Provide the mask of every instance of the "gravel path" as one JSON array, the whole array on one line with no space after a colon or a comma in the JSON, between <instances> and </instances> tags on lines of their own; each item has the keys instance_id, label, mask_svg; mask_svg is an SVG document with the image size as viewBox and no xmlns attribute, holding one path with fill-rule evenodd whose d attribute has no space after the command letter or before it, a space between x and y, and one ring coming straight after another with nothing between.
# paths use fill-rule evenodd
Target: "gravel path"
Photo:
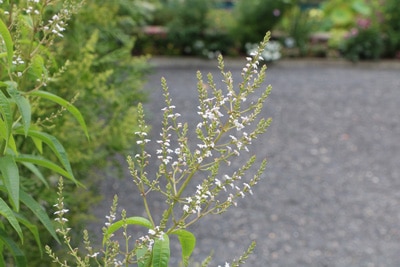
<instances>
[{"instance_id":1,"label":"gravel path","mask_svg":"<svg viewBox=\"0 0 400 267\"><path fill-rule=\"evenodd\" d=\"M272 126L253 148L259 159L267 157L269 162L265 175L254 191L254 195L241 200L236 207L223 215L206 218L192 229L198 238L198 242L193 259L200 263L213 249L215 257L212 266L222 265L242 252L253 240L257 240L257 249L244 266L297 266L366 266L400 266L400 111L400 63L391 62L352 64L340 61L282 61L272 64L267 71L267 84L272 84L273 92L268 101L264 113L266 117L273 117ZM150 61L156 66L147 86L151 96L146 108L150 122L153 126L152 139L157 139L160 125L157 120L164 104L160 86L160 77L164 76L167 80L173 100L183 118L193 122L197 120L196 71L201 70L204 76L209 72L213 73L216 80L221 80L215 61L205 61L197 59L175 59L157 58ZM127 171L125 179L117 180L110 177L101 185L105 200L93 212L101 218L106 214L113 195L118 192L120 199L120 207L127 209L129 216L142 215L143 211L140 199ZM243 60L228 60L225 67L234 73L234 80L239 81ZM162 200L155 198L152 205L155 210L161 212ZM174 255L170 266L177 266L178 253Z\"/></svg>"}]
</instances>

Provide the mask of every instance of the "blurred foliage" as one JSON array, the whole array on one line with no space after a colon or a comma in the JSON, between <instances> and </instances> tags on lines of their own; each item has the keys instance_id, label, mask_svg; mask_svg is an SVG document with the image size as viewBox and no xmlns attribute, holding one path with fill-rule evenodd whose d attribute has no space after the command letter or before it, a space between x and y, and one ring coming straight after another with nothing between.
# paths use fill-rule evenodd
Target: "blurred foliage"
<instances>
[{"instance_id":1,"label":"blurred foliage","mask_svg":"<svg viewBox=\"0 0 400 267\"><path fill-rule=\"evenodd\" d=\"M37 118L53 117L56 113L57 119L47 124L47 130L54 135L64 144L72 165L75 175L86 185L89 190L78 189L70 187L65 192L65 197L69 199L71 213L70 219L74 229L79 230L90 217L87 212L91 206L101 198L96 191L99 180L103 178L98 171L107 167L114 154L132 149L134 139L133 134L136 128L136 105L140 102L146 101L146 93L142 90L149 67L146 57L132 57L131 52L135 43L135 37L139 27L146 24L151 18L154 6L145 1L127 0L108 1L104 0L86 0L82 10L70 22L61 42L53 46L56 55L55 63L60 64L68 58L68 63L63 66L62 74L52 79L47 86L55 93L70 101L79 108L85 118L90 135L90 141L88 142L71 116L65 114L56 105L51 105L46 102L40 102L35 108L38 112ZM32 194L37 195L47 203L55 203L56 193L48 190L42 186L31 186ZM31 266L43 266L43 259L38 258L38 247L32 246L30 250L31 254ZM52 240L46 240L42 242L50 244ZM26 246L31 245L28 240ZM54 176L55 181L59 180Z\"/></svg>"},{"instance_id":2,"label":"blurred foliage","mask_svg":"<svg viewBox=\"0 0 400 267\"><path fill-rule=\"evenodd\" d=\"M354 62L361 60L376 60L380 58L382 54L384 49L384 45L380 30L376 27L371 27L365 28L361 27L357 27L352 30L353 34L351 33L345 37L345 40L341 43L340 50L344 57Z\"/></svg>"},{"instance_id":3,"label":"blurred foliage","mask_svg":"<svg viewBox=\"0 0 400 267\"><path fill-rule=\"evenodd\" d=\"M288 0L266 0L262 1L258 0L238 0L235 6L233 15L236 19L236 23L232 30L232 34L236 40L238 40L242 47L245 43L257 43L264 36L267 31L273 30L275 25L280 21L286 11L294 4Z\"/></svg>"},{"instance_id":4,"label":"blurred foliage","mask_svg":"<svg viewBox=\"0 0 400 267\"><path fill-rule=\"evenodd\" d=\"M183 1L175 0L177 1L172 1L168 4L170 9L174 10L174 14L171 21L167 23L168 33L168 39L173 44L174 48L185 54L197 54L198 50L202 49L202 45L199 43L203 43L205 38L206 33L205 32L209 25L209 21L207 19L208 12L211 7L211 0L187 0Z\"/></svg>"},{"instance_id":5,"label":"blurred foliage","mask_svg":"<svg viewBox=\"0 0 400 267\"><path fill-rule=\"evenodd\" d=\"M386 56L392 57L396 57L400 58L400 4L399 0L385 0L384 9L384 19L383 27L385 35L386 52Z\"/></svg>"}]
</instances>

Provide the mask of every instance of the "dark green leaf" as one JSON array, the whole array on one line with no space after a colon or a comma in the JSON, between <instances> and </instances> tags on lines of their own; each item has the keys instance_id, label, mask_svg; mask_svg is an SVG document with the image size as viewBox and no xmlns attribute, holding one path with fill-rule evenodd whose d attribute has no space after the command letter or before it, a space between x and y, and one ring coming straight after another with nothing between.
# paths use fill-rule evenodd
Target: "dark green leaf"
<instances>
[{"instance_id":1,"label":"dark green leaf","mask_svg":"<svg viewBox=\"0 0 400 267\"><path fill-rule=\"evenodd\" d=\"M1 227L0 229L0 242L2 242L9 250L13 256L17 267L26 267L27 265L26 257L25 256L23 252L18 246L7 234Z\"/></svg>"},{"instance_id":2,"label":"dark green leaf","mask_svg":"<svg viewBox=\"0 0 400 267\"><path fill-rule=\"evenodd\" d=\"M10 86L7 89L7 91L10 95L17 105L21 115L23 127L24 127L25 136L26 136L30 126L31 120L31 109L30 102L15 88L17 88L15 84L13 83L9 83Z\"/></svg>"},{"instance_id":3,"label":"dark green leaf","mask_svg":"<svg viewBox=\"0 0 400 267\"><path fill-rule=\"evenodd\" d=\"M40 252L41 256L43 256L42 244L41 243L38 227L37 226L33 224L21 214L15 214L16 217L18 221L26 227L32 234L33 235L37 245L38 245Z\"/></svg>"},{"instance_id":4,"label":"dark green leaf","mask_svg":"<svg viewBox=\"0 0 400 267\"><path fill-rule=\"evenodd\" d=\"M61 243L60 242L50 219L45 211L41 205L33 198L25 192L24 191L20 191L20 196L21 202L23 202L35 215L42 223L47 230L53 237L57 242Z\"/></svg>"},{"instance_id":5,"label":"dark green leaf","mask_svg":"<svg viewBox=\"0 0 400 267\"><path fill-rule=\"evenodd\" d=\"M14 210L19 211L19 199L20 179L18 167L13 156L9 155L4 156L0 157L0 172L2 175L5 187L7 188L7 193Z\"/></svg>"},{"instance_id":6,"label":"dark green leaf","mask_svg":"<svg viewBox=\"0 0 400 267\"><path fill-rule=\"evenodd\" d=\"M0 198L0 214L4 216L15 230L19 236L22 242L23 239L23 236L22 231L18 222L12 210L11 209L4 200Z\"/></svg>"}]
</instances>

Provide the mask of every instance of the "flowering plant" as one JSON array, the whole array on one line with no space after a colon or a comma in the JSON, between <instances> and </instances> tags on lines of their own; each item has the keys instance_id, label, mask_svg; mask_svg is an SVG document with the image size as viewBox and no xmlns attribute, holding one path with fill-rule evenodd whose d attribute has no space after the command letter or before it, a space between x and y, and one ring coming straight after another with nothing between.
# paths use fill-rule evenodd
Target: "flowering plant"
<instances>
[{"instance_id":1,"label":"flowering plant","mask_svg":"<svg viewBox=\"0 0 400 267\"><path fill-rule=\"evenodd\" d=\"M56 232L45 210L42 199L38 200L36 195L32 192L39 185L50 187L45 171L63 176L77 184L65 148L57 138L49 133L48 129L61 115L67 111L77 120L84 133L88 137L86 124L79 110L67 100L52 92L49 85L64 69L57 66L54 61L55 55L53 47L63 35L66 26L71 17L81 6L80 1L38 0L29 0L25 1L0 1L0 155L0 266L10 265L8 258L14 257L14 266L27 266L26 247L27 239L33 237L37 246L42 249L41 241L43 234L39 229L45 229L54 239L58 241ZM38 106L40 101L51 102L53 106L57 106L57 112L50 114L43 114Z\"/></svg>"},{"instance_id":2,"label":"flowering plant","mask_svg":"<svg viewBox=\"0 0 400 267\"><path fill-rule=\"evenodd\" d=\"M223 90L218 88L212 76L208 75L206 84L201 73L197 72L199 100L198 112L200 120L194 130L198 140L189 140L189 127L187 123L181 122L168 90L166 80L161 80L166 106L163 110L162 127L159 140L152 141L149 137L143 107L139 105L138 123L140 130L136 132L140 152L133 156L127 156L130 172L143 200L146 217L128 217L124 209L121 214L121 219L117 221L117 197L115 199L103 231L103 249L95 250L91 247L86 231L84 237L84 242L87 252L86 256L80 257L77 253L77 249L71 246L65 210L62 194L62 179L59 186L60 190L59 201L56 205L59 226L58 231L62 236L71 255L75 258L77 266L90 266L94 264L101 266L127 266L134 263L141 267L167 267L170 259L170 235L177 236L182 248L182 265L189 266L190 258L196 244L196 237L187 229L205 216L224 213L229 208L236 205L240 199L253 193L252 189L260 179L267 163L264 159L253 177L247 178L246 173L254 164L257 158L253 155L249 155L249 146L259 135L264 134L272 119L258 118L271 89L269 85L254 102L247 101L261 86L265 78L266 65L259 67L259 61L269 39L269 32L251 58L247 56L247 62L242 71L242 82L236 86L232 78L232 73L225 70L222 55L217 60L226 88ZM148 196L150 192L157 192L163 196L167 206L158 222L155 217L149 206ZM159 145L156 154L159 165L155 177L149 177L146 170L150 167L150 155L145 148L150 141ZM243 165L229 173L220 174L219 169L221 165L231 166L231 160L247 158ZM131 241L132 237L128 230L129 225L135 225L147 228L148 233ZM225 266L238 266L243 263L255 247L254 241L241 257L231 263L225 263ZM121 251L119 242L113 239L113 234L122 229L125 239L125 250ZM47 253L61 266L70 266L68 262L63 262L47 247ZM207 266L210 259L206 259L202 266Z\"/></svg>"}]
</instances>

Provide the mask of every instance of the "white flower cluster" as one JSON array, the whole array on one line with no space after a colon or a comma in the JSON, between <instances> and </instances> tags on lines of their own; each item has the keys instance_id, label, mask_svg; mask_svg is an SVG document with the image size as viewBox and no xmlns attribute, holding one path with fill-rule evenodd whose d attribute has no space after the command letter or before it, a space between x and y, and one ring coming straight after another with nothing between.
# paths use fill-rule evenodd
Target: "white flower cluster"
<instances>
[{"instance_id":1,"label":"white flower cluster","mask_svg":"<svg viewBox=\"0 0 400 267\"><path fill-rule=\"evenodd\" d=\"M162 230L161 231L159 226L157 226L153 229L149 229L148 234L139 238L139 240L142 244L146 245L148 250L152 250L153 244L154 246L155 239L164 240L164 234L165 234Z\"/></svg>"},{"instance_id":2,"label":"white flower cluster","mask_svg":"<svg viewBox=\"0 0 400 267\"><path fill-rule=\"evenodd\" d=\"M43 27L44 30L58 36L59 37L63 37L63 36L62 32L65 31L65 27L66 25L65 20L64 22L64 16L67 16L68 16L69 12L67 9L65 9L61 10L62 17L60 14L57 14L53 15L52 19L49 20L47 25Z\"/></svg>"}]
</instances>

